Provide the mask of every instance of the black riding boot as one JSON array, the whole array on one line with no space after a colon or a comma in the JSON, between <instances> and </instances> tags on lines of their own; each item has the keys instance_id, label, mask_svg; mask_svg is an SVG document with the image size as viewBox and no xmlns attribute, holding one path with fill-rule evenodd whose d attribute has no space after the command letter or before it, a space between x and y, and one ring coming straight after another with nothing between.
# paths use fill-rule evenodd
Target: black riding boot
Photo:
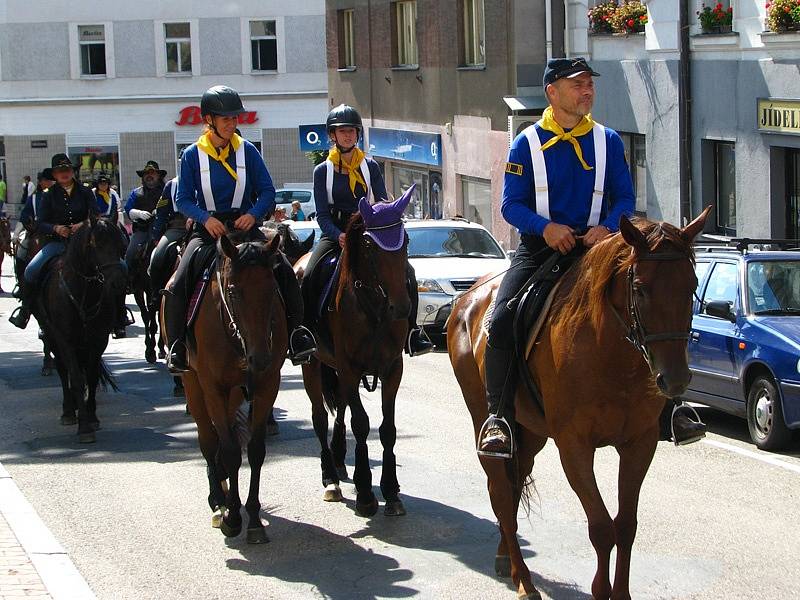
<instances>
[{"instance_id":1,"label":"black riding boot","mask_svg":"<svg viewBox=\"0 0 800 600\"><path fill-rule=\"evenodd\" d=\"M19 287L18 294L21 304L12 314L8 321L20 329L25 329L27 326L32 313L32 305L36 296L37 289L36 285L26 282Z\"/></svg>"},{"instance_id":2,"label":"black riding boot","mask_svg":"<svg viewBox=\"0 0 800 600\"><path fill-rule=\"evenodd\" d=\"M165 305L164 319L165 323L165 331L169 352L167 360L167 365L170 372L174 374L179 374L188 370L185 341L186 317L187 302L184 282L175 282L171 290L164 291Z\"/></svg>"},{"instance_id":3,"label":"black riding boot","mask_svg":"<svg viewBox=\"0 0 800 600\"><path fill-rule=\"evenodd\" d=\"M513 454L513 431L515 420L515 410L513 397L515 380L515 369L513 365L514 350L510 350L495 348L487 343L484 361L486 382L487 398L489 406L489 416L481 428L477 451L479 455L503 458L511 458Z\"/></svg>"},{"instance_id":4,"label":"black riding boot","mask_svg":"<svg viewBox=\"0 0 800 600\"><path fill-rule=\"evenodd\" d=\"M126 338L126 328L130 323L127 316L126 299L125 294L121 294L117 302L117 311L114 328L113 329L112 336L116 339Z\"/></svg>"},{"instance_id":5,"label":"black riding boot","mask_svg":"<svg viewBox=\"0 0 800 600\"><path fill-rule=\"evenodd\" d=\"M416 321L417 317L419 301L419 294L415 275L413 269L409 266L407 273L407 285L411 302L411 308L408 321L409 325L409 332L405 347L406 353L412 357L426 354L434 350L434 345L430 340L421 327L418 326Z\"/></svg>"},{"instance_id":6,"label":"black riding boot","mask_svg":"<svg viewBox=\"0 0 800 600\"><path fill-rule=\"evenodd\" d=\"M304 307L300 288L293 270L285 258L283 260L279 260L273 271L284 300L289 334L289 357L294 365L299 365L308 362L311 356L316 350L316 343L310 330L303 325Z\"/></svg>"},{"instance_id":7,"label":"black riding boot","mask_svg":"<svg viewBox=\"0 0 800 600\"><path fill-rule=\"evenodd\" d=\"M677 445L685 445L701 440L705 435L708 427L700 421L691 417L697 414L680 400L667 399L659 421L660 441L672 441Z\"/></svg>"}]
</instances>

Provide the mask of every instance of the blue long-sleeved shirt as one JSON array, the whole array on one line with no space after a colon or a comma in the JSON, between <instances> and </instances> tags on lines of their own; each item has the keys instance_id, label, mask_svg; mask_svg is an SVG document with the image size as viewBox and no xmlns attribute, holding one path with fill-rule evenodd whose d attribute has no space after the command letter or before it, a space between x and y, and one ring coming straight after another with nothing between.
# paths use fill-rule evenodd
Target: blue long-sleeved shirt
<instances>
[{"instance_id":1,"label":"blue long-sleeved shirt","mask_svg":"<svg viewBox=\"0 0 800 600\"><path fill-rule=\"evenodd\" d=\"M550 220L536 213L535 186L529 141L523 132L513 141L508 158L509 166L505 174L501 210L504 219L524 234L542 235L550 221L578 229L586 229L590 215L595 178L595 170L586 171L582 166L571 143L562 140L544 151L544 155L548 181ZM613 129L605 128L607 152L604 198L599 222L613 232L618 231L620 216L631 216L635 207L635 200L629 168L625 159L623 141ZM591 166L596 165L593 136L589 133L577 138L585 161ZM535 126L542 144L554 137L553 133Z\"/></svg>"},{"instance_id":2,"label":"blue long-sleeved shirt","mask_svg":"<svg viewBox=\"0 0 800 600\"><path fill-rule=\"evenodd\" d=\"M316 210L316 219L324 236L330 239L337 240L342 231L334 224L331 214L326 185L327 169L327 161L315 166L313 177L314 185L314 198ZM359 199L366 195L366 189L358 183L355 188L355 193L349 189L349 175L334 171L332 194L334 208L347 213L357 212ZM372 158L365 158L370 174L372 193L376 201L386 199L387 195L384 180L378 164Z\"/></svg>"},{"instance_id":3,"label":"blue long-sleeved shirt","mask_svg":"<svg viewBox=\"0 0 800 600\"><path fill-rule=\"evenodd\" d=\"M109 190L109 195L110 205L105 203L104 199L96 189L92 189L97 202L97 210L100 215L112 217L116 221L118 208L120 200L118 194L112 189Z\"/></svg>"},{"instance_id":4,"label":"blue long-sleeved shirt","mask_svg":"<svg viewBox=\"0 0 800 600\"><path fill-rule=\"evenodd\" d=\"M177 185L177 177L168 181L165 185L155 211L155 218L151 232L154 239L158 239L167 227L168 224L175 214L175 207L173 203L173 186Z\"/></svg>"},{"instance_id":5,"label":"blue long-sleeved shirt","mask_svg":"<svg viewBox=\"0 0 800 600\"><path fill-rule=\"evenodd\" d=\"M275 209L275 190L272 180L262 157L254 145L246 140L242 140L245 147L245 165L247 174L240 212L251 214L259 222ZM197 145L193 144L185 150L182 158L176 203L179 211L197 222L204 224L210 216L203 194L201 180ZM209 158L211 184L215 205L215 212L223 213L231 211L236 181L218 160ZM236 155L231 149L226 162L236 171Z\"/></svg>"},{"instance_id":6,"label":"blue long-sleeved shirt","mask_svg":"<svg viewBox=\"0 0 800 600\"><path fill-rule=\"evenodd\" d=\"M19 215L19 221L29 232L35 232L38 226L37 217L41 203L45 190L37 189L32 195L28 196L24 206Z\"/></svg>"}]
</instances>

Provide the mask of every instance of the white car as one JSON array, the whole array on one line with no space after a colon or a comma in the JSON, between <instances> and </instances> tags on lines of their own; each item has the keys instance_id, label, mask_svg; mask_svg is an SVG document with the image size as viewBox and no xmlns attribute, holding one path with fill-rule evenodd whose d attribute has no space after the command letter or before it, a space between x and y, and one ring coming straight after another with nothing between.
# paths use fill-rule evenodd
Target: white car
<instances>
[{"instance_id":1,"label":"white car","mask_svg":"<svg viewBox=\"0 0 800 600\"><path fill-rule=\"evenodd\" d=\"M287 216L291 215L293 201L299 201L306 219L310 219L316 216L316 208L312 189L296 188L281 188L276 190L275 202L277 207L285 208Z\"/></svg>"},{"instance_id":2,"label":"white car","mask_svg":"<svg viewBox=\"0 0 800 600\"><path fill-rule=\"evenodd\" d=\"M454 299L466 291L484 274L504 272L510 265L510 260L490 232L480 225L460 219L448 220L414 220L406 222L406 230L409 237L408 254L409 260L415 271L419 293L419 304L417 323L433 333L442 333Z\"/></svg>"}]
</instances>

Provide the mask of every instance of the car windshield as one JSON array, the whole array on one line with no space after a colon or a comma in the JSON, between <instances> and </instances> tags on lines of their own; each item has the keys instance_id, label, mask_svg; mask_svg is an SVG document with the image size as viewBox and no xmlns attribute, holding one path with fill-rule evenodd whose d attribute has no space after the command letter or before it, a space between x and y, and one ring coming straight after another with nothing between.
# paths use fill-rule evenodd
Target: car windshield
<instances>
[{"instance_id":1,"label":"car windshield","mask_svg":"<svg viewBox=\"0 0 800 600\"><path fill-rule=\"evenodd\" d=\"M409 239L408 258L446 257L505 258L504 252L488 231L476 228L456 227L422 227L418 228L407 228Z\"/></svg>"},{"instance_id":2,"label":"car windshield","mask_svg":"<svg viewBox=\"0 0 800 600\"><path fill-rule=\"evenodd\" d=\"M321 231L317 228L313 227L292 227L292 231L296 234L300 242L304 242L312 233L316 231L315 244L319 241L321 235Z\"/></svg>"},{"instance_id":3,"label":"car windshield","mask_svg":"<svg viewBox=\"0 0 800 600\"><path fill-rule=\"evenodd\" d=\"M800 261L777 260L775 261L756 261L748 263L747 272L747 286L750 303L750 309L753 314L787 315L800 314Z\"/></svg>"}]
</instances>

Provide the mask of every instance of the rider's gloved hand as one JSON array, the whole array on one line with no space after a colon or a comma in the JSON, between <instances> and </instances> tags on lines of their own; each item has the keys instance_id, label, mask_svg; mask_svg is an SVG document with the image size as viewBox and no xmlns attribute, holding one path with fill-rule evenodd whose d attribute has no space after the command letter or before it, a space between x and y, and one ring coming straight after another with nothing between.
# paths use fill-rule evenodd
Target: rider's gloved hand
<instances>
[{"instance_id":1,"label":"rider's gloved hand","mask_svg":"<svg viewBox=\"0 0 800 600\"><path fill-rule=\"evenodd\" d=\"M131 220L141 222L150 220L154 216L151 212L143 210L137 209L130 209L129 214Z\"/></svg>"}]
</instances>

